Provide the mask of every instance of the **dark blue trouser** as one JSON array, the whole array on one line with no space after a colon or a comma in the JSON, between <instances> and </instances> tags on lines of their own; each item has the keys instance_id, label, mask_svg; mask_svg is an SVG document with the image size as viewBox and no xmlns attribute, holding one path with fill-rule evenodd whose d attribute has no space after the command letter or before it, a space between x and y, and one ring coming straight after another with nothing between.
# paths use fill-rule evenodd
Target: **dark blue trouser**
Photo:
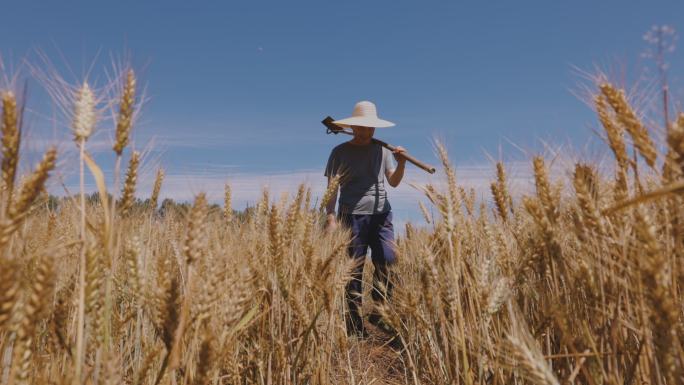
<instances>
[{"instance_id":1,"label":"dark blue trouser","mask_svg":"<svg viewBox=\"0 0 684 385\"><path fill-rule=\"evenodd\" d=\"M362 321L359 312L362 302L362 279L364 263L368 247L371 249L371 257L375 268L373 278L373 289L371 294L374 301L381 302L390 297L392 286L388 267L396 262L394 247L394 234L391 211L383 214L339 214L339 221L351 230L351 238L348 248L348 255L358 261L352 272L352 277L346 287L346 297L349 310L349 316L348 321L352 322L351 326L359 330L362 326Z\"/></svg>"}]
</instances>

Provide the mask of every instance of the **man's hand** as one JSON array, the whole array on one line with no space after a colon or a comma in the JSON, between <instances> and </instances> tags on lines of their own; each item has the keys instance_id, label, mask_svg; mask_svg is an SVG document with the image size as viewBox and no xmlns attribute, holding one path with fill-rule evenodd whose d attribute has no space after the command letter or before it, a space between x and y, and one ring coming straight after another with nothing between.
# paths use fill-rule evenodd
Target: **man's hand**
<instances>
[{"instance_id":1,"label":"man's hand","mask_svg":"<svg viewBox=\"0 0 684 385\"><path fill-rule=\"evenodd\" d=\"M406 157L405 159L404 154L408 151L402 147L401 146L397 146L393 152L393 153L395 160L399 163L405 163L406 161Z\"/></svg>"},{"instance_id":2,"label":"man's hand","mask_svg":"<svg viewBox=\"0 0 684 385\"><path fill-rule=\"evenodd\" d=\"M335 231L337 229L338 225L334 212L329 214L327 214L326 222L325 227L326 232L331 233Z\"/></svg>"},{"instance_id":3,"label":"man's hand","mask_svg":"<svg viewBox=\"0 0 684 385\"><path fill-rule=\"evenodd\" d=\"M400 183L403 177L406 161L406 157L403 155L407 152L402 146L397 146L392 152L397 163L397 168L391 171L386 171L386 177L391 187L397 187Z\"/></svg>"}]
</instances>

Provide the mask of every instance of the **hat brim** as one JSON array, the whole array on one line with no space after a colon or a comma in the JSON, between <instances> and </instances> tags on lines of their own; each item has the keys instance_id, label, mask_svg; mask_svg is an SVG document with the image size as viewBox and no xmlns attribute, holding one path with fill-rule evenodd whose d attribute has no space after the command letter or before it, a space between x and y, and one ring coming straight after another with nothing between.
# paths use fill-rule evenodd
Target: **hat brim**
<instances>
[{"instance_id":1,"label":"hat brim","mask_svg":"<svg viewBox=\"0 0 684 385\"><path fill-rule=\"evenodd\" d=\"M351 117L339 120L331 122L339 126L348 128L352 126L359 126L379 128L383 128L395 126L395 124L391 122L382 119L365 117Z\"/></svg>"}]
</instances>

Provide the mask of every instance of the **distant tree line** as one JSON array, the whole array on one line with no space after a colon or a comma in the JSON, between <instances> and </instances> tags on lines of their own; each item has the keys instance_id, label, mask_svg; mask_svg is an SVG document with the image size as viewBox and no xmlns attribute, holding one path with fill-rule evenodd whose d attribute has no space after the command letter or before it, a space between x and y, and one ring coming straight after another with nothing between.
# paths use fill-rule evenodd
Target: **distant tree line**
<instances>
[{"instance_id":1,"label":"distant tree line","mask_svg":"<svg viewBox=\"0 0 684 385\"><path fill-rule=\"evenodd\" d=\"M178 215L184 215L188 213L192 205L191 202L182 201L178 202L170 198L166 198L162 200L158 207L151 207L151 200L148 198L143 200L136 197L132 205L131 212L138 212L147 210L152 211L160 216L164 216L170 213L174 213ZM71 200L74 202L78 202L78 195L68 196L57 196L49 194L44 202L46 208L52 211L59 211L62 206ZM245 221L247 217L253 213L254 207L248 206L242 211L233 209L233 218L238 221ZM87 204L91 206L97 206L101 204L100 196L96 191L85 196ZM209 204L209 213L215 212L222 215L223 207L218 204ZM111 203L112 196L108 193L108 199Z\"/></svg>"}]
</instances>

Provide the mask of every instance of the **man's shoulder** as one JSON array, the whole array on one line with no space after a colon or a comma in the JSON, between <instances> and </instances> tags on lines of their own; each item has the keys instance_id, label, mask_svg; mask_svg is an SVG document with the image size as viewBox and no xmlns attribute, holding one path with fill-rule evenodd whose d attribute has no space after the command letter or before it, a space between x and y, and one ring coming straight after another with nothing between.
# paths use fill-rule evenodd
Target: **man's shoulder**
<instances>
[{"instance_id":1,"label":"man's shoulder","mask_svg":"<svg viewBox=\"0 0 684 385\"><path fill-rule=\"evenodd\" d=\"M348 142L344 142L340 144L339 144L332 149L331 152L332 153L339 153L345 151L345 150L348 146Z\"/></svg>"}]
</instances>

